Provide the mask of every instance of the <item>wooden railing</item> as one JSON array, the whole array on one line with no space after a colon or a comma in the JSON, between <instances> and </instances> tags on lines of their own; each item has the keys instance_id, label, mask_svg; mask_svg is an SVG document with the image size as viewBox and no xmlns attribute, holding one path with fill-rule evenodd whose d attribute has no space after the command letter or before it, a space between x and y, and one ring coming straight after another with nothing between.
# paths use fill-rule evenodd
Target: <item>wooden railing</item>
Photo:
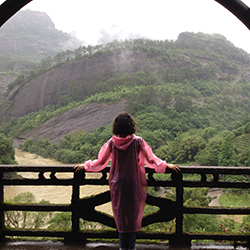
<instances>
[{"instance_id":1,"label":"wooden railing","mask_svg":"<svg viewBox=\"0 0 250 250\"><path fill-rule=\"evenodd\" d=\"M104 238L108 239L117 238L117 233L114 220L112 216L96 211L95 207L106 203L110 201L110 195L109 191L90 197L80 199L80 186L89 185L108 185L108 177L109 168L103 169L101 178L86 178L84 173L74 173L73 166L29 166L7 165L0 165L0 235L2 240L7 236L21 236L25 237L29 236L40 237L58 237L63 238L68 241L86 241L87 238ZM154 239L169 240L170 245L190 245L192 240L206 240L242 242L248 244L250 241L250 234L204 233L183 232L183 214L234 214L246 215L250 214L250 208L198 207L185 207L183 204L183 195L184 187L198 188L198 187L221 188L250 188L250 182L226 182L221 180L220 176L225 175L250 175L250 167L200 167L192 166L190 167L182 166L180 173L173 173L167 168L165 175L172 175L168 180L154 180L154 170L146 168L148 175L148 186L161 187L175 187L176 193L176 201L158 197L154 197L148 194L146 203L152 205L159 207L158 211L143 218L142 227L158 222L166 222L175 219L176 225L174 232L158 232L156 233L143 231L138 234L137 239ZM44 229L40 230L9 228L5 226L5 211L51 211L72 212L72 227L70 231L55 231ZM4 202L4 186L72 186L72 192L71 203L66 205L58 204L8 204ZM106 231L97 230L93 231L80 230L79 223L80 218L89 221L99 222L114 229ZM8 179L3 177L5 172L34 172L38 174L36 179L25 178L21 179ZM184 174L198 174L199 180L194 181L183 179ZM72 173L72 178L64 179L57 178L56 173ZM49 173L49 177L45 177L45 173ZM206 176L210 176L209 181Z\"/></svg>"}]
</instances>

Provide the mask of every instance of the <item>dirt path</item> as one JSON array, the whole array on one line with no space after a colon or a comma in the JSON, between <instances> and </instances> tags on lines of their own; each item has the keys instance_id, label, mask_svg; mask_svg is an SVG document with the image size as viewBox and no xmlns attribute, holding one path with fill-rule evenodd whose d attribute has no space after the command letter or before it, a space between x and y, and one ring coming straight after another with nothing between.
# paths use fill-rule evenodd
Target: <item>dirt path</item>
<instances>
[{"instance_id":1,"label":"dirt path","mask_svg":"<svg viewBox=\"0 0 250 250\"><path fill-rule=\"evenodd\" d=\"M208 196L211 197L215 197L216 195L216 198L212 200L209 204L209 206L220 206L220 202L219 201L220 197L223 193L224 192L220 189L211 189L210 191L209 189Z\"/></svg>"}]
</instances>

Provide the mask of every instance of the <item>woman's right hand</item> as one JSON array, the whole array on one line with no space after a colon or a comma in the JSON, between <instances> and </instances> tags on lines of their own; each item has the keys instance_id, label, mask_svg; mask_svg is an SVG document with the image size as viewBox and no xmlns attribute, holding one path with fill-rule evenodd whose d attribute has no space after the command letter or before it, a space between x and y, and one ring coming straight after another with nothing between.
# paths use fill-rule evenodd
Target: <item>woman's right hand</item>
<instances>
[{"instance_id":1,"label":"woman's right hand","mask_svg":"<svg viewBox=\"0 0 250 250\"><path fill-rule=\"evenodd\" d=\"M167 164L167 168L169 168L176 172L179 172L180 170L178 165L171 164Z\"/></svg>"},{"instance_id":2,"label":"woman's right hand","mask_svg":"<svg viewBox=\"0 0 250 250\"><path fill-rule=\"evenodd\" d=\"M84 169L84 164L80 164L74 167L76 173L79 173L83 171Z\"/></svg>"}]
</instances>

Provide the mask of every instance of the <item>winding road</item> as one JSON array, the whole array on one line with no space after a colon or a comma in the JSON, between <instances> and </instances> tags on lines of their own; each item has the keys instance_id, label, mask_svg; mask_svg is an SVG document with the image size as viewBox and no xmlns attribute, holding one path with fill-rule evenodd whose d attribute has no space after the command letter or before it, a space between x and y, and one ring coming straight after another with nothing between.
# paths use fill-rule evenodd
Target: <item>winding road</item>
<instances>
[{"instance_id":1,"label":"winding road","mask_svg":"<svg viewBox=\"0 0 250 250\"><path fill-rule=\"evenodd\" d=\"M217 189L213 189L209 190L208 195L210 197L215 197L216 195L216 198L212 200L209 204L209 206L220 206L219 197L220 199L220 197L223 193L224 192L220 189L216 188Z\"/></svg>"}]
</instances>

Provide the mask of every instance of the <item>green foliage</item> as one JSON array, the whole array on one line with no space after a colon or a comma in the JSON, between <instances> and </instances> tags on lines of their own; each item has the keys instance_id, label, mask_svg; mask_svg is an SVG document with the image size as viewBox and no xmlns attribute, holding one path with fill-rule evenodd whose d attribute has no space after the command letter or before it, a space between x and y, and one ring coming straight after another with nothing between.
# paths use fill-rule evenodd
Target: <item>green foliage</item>
<instances>
[{"instance_id":1,"label":"green foliage","mask_svg":"<svg viewBox=\"0 0 250 250\"><path fill-rule=\"evenodd\" d=\"M250 205L249 196L249 192L244 192L246 191L241 189L241 191L238 189L241 192L233 192L228 191L223 193L220 197L220 202L221 206L226 207L249 207ZM239 181L239 178L238 179Z\"/></svg>"},{"instance_id":2,"label":"green foliage","mask_svg":"<svg viewBox=\"0 0 250 250\"><path fill-rule=\"evenodd\" d=\"M94 159L96 158L101 147L112 135L111 130L111 126L106 127L100 127L90 134L85 131L80 130L72 134L67 134L57 143L51 144L49 139L45 139L43 138L36 142L31 138L27 139L20 147L23 151L28 151L32 153L35 153L47 158L50 157L55 159L63 163L78 163L83 162L89 159Z\"/></svg>"},{"instance_id":3,"label":"green foliage","mask_svg":"<svg viewBox=\"0 0 250 250\"><path fill-rule=\"evenodd\" d=\"M5 211L5 220L6 226L14 228L25 228L36 229L47 228L51 230L70 230L72 225L72 216L71 212L62 212L58 213L46 212L39 212L17 211ZM6 200L5 203L18 204L36 204L35 196L29 192L25 193L21 193L16 196L12 199ZM103 229L107 228L107 227L99 223L80 220L80 229L92 229L99 228L97 229L103 228ZM37 204L50 204L49 201L42 200Z\"/></svg>"},{"instance_id":4,"label":"green foliage","mask_svg":"<svg viewBox=\"0 0 250 250\"><path fill-rule=\"evenodd\" d=\"M248 165L250 161L248 148L250 129L250 118L245 112L249 110L250 84L246 73L250 63L249 56L243 51L235 47L223 37L218 35L197 34L186 32L181 34L176 42L170 41L155 41L144 39L117 41L105 45L87 46L81 46L72 52L68 50L44 59L37 69L43 71L71 61L89 57L98 57L106 53L115 53L118 49L120 54L134 51L142 53L150 60L158 64L156 68L147 67L132 74L126 73L120 76L114 69L110 69L103 77L97 75L91 79L91 82L71 82L66 93L59 88L54 99L58 103L54 106L49 105L42 111L31 113L18 119L14 118L7 122L1 124L0 132L9 137L18 137L30 131L34 131L42 124L54 117L58 117L66 111L91 102L114 103L123 99L127 102L126 110L134 116L137 124L137 134L143 137L153 149L156 154L169 162L181 163L196 162L202 165L238 165L238 161L242 164ZM81 162L90 158L95 158L102 144L111 137L111 124L106 128L100 128L92 133L82 131L64 136L58 144L52 144L46 139L36 142L28 140L23 144L22 149L39 154L46 157L52 157L66 163ZM233 141L217 135L224 130L232 131L234 135ZM23 82L24 77L20 74L18 82ZM237 150L228 146L237 146ZM13 104L9 102L10 110Z\"/></svg>"},{"instance_id":5,"label":"green foliage","mask_svg":"<svg viewBox=\"0 0 250 250\"><path fill-rule=\"evenodd\" d=\"M54 217L49 220L48 223L49 224L48 228L52 230L61 229L71 229L72 223L72 216L70 212L59 212L61 213L56 213Z\"/></svg>"},{"instance_id":6,"label":"green foliage","mask_svg":"<svg viewBox=\"0 0 250 250\"><path fill-rule=\"evenodd\" d=\"M240 231L243 233L249 233L250 231L250 215L247 215L243 217L242 222L240 226Z\"/></svg>"},{"instance_id":7,"label":"green foliage","mask_svg":"<svg viewBox=\"0 0 250 250\"><path fill-rule=\"evenodd\" d=\"M64 149L60 149L56 151L56 152L53 156L55 159L63 163L75 163L82 162L84 160L83 155L80 154L80 152Z\"/></svg>"},{"instance_id":8,"label":"green foliage","mask_svg":"<svg viewBox=\"0 0 250 250\"><path fill-rule=\"evenodd\" d=\"M240 158L240 163L244 164L246 166L250 166L250 146L248 147L247 147L241 155Z\"/></svg>"},{"instance_id":9,"label":"green foliage","mask_svg":"<svg viewBox=\"0 0 250 250\"><path fill-rule=\"evenodd\" d=\"M238 158L241 162L246 164L248 155L246 150L239 156L237 156L233 141L232 135L227 131L217 134L216 129L210 127L203 129L194 129L182 134L179 131L175 137L168 128L171 125L166 123L166 116L155 113L141 114L136 118L138 135L144 138L152 148L157 156L168 162L179 163L196 162L202 165L208 166L225 165L226 160L235 163L234 165L238 165ZM82 162L89 159L95 159L102 145L112 136L110 124L107 128L101 127L97 129L92 133L80 130L72 134L67 134L57 143L51 144L49 139L42 139L35 143L32 138L27 139L21 146L21 150L39 154L45 157L51 157L64 163L75 163ZM224 164L222 161L224 158Z\"/></svg>"},{"instance_id":10,"label":"green foliage","mask_svg":"<svg viewBox=\"0 0 250 250\"><path fill-rule=\"evenodd\" d=\"M160 159L164 160L169 163L173 161L174 159L174 154L172 146L172 144L168 143L170 144L164 145L155 150L155 155L157 155Z\"/></svg>"},{"instance_id":11,"label":"green foliage","mask_svg":"<svg viewBox=\"0 0 250 250\"><path fill-rule=\"evenodd\" d=\"M206 232L210 233L215 232L221 232L221 224L226 224L226 222L216 215L190 214L185 214L183 221L183 227L185 232ZM213 198L207 196L209 189L207 188L185 188L183 198L185 206L190 206L207 207ZM154 231L158 231L171 232L175 230L175 220L164 223L157 223L150 225L145 228L147 230ZM159 208L158 207L146 206L143 214L155 213ZM175 193L172 187L170 190L165 191L166 197L167 198L175 201ZM148 192L153 195L157 195L153 188L148 188Z\"/></svg>"},{"instance_id":12,"label":"green foliage","mask_svg":"<svg viewBox=\"0 0 250 250\"><path fill-rule=\"evenodd\" d=\"M28 152L35 153L42 156L46 158L54 157L54 155L58 149L58 145L56 144L51 144L49 139L45 139L43 138L36 142L31 138L30 138L26 140L25 141L24 143L20 145L20 149L21 149Z\"/></svg>"},{"instance_id":13,"label":"green foliage","mask_svg":"<svg viewBox=\"0 0 250 250\"><path fill-rule=\"evenodd\" d=\"M184 217L183 222L184 230L187 232L219 232L220 230L220 223L218 219L216 219L216 215L210 215L212 214L207 215L199 214L185 214ZM208 206L208 205L212 199L212 198L207 196L209 188L185 188L184 191L184 195L183 197L185 206L196 206L200 207L203 206Z\"/></svg>"},{"instance_id":14,"label":"green foliage","mask_svg":"<svg viewBox=\"0 0 250 250\"><path fill-rule=\"evenodd\" d=\"M186 214L188 215L184 215L183 225L184 227L184 231L187 232L210 232L208 233L218 232L220 231L220 227L221 223L220 222L216 217L216 215L210 215L212 214L207 215L203 214Z\"/></svg>"},{"instance_id":15,"label":"green foliage","mask_svg":"<svg viewBox=\"0 0 250 250\"><path fill-rule=\"evenodd\" d=\"M176 139L173 143L173 150L175 151L176 161L179 162L194 161L194 159L197 153L204 148L206 143L204 139L200 136L196 135L190 135L192 136L182 137L177 137Z\"/></svg>"},{"instance_id":16,"label":"green foliage","mask_svg":"<svg viewBox=\"0 0 250 250\"><path fill-rule=\"evenodd\" d=\"M50 218L52 214L53 213L47 212L39 212L17 211L8 211L4 213L6 218L5 220L6 226L10 227L19 228L31 228L36 229L41 228L47 225L47 223ZM25 192L27 193L21 193L16 196L12 199L6 200L6 203L12 203L31 204L37 202L35 201L35 197L32 193L28 192ZM49 201L42 200L38 203L41 204L49 204Z\"/></svg>"},{"instance_id":17,"label":"green foliage","mask_svg":"<svg viewBox=\"0 0 250 250\"><path fill-rule=\"evenodd\" d=\"M70 230L72 226L72 216L71 212L59 212L61 213L56 213L48 222L48 229L53 230ZM80 219L80 229L96 229L96 228L101 229L105 229L108 227L106 226L96 222L91 222Z\"/></svg>"},{"instance_id":18,"label":"green foliage","mask_svg":"<svg viewBox=\"0 0 250 250\"><path fill-rule=\"evenodd\" d=\"M221 151L222 138L218 137L214 137L209 140L204 149L198 152L195 157L195 161L199 162L200 165L205 166L217 166L219 165L218 160L219 162L218 156L219 158L220 149Z\"/></svg>"},{"instance_id":19,"label":"green foliage","mask_svg":"<svg viewBox=\"0 0 250 250\"><path fill-rule=\"evenodd\" d=\"M212 199L211 197L207 197L209 189L210 188L185 188L184 191L184 195L183 197L184 201L184 205L189 206L208 206Z\"/></svg>"},{"instance_id":20,"label":"green foliage","mask_svg":"<svg viewBox=\"0 0 250 250\"><path fill-rule=\"evenodd\" d=\"M218 156L218 164L221 166L238 166L238 162L236 158L236 154L233 143L233 138L232 134L228 133L229 134L225 134L220 148L220 152Z\"/></svg>"},{"instance_id":21,"label":"green foliage","mask_svg":"<svg viewBox=\"0 0 250 250\"><path fill-rule=\"evenodd\" d=\"M17 164L17 162L15 160L15 153L14 149L12 145L13 144L12 140L7 138L5 135L0 133L0 164Z\"/></svg>"},{"instance_id":22,"label":"green foliage","mask_svg":"<svg viewBox=\"0 0 250 250\"><path fill-rule=\"evenodd\" d=\"M223 218L223 220L221 226L220 226L223 232L226 233L240 233L241 229L241 224L239 223L235 223L237 222L233 219L229 218Z\"/></svg>"}]
</instances>

